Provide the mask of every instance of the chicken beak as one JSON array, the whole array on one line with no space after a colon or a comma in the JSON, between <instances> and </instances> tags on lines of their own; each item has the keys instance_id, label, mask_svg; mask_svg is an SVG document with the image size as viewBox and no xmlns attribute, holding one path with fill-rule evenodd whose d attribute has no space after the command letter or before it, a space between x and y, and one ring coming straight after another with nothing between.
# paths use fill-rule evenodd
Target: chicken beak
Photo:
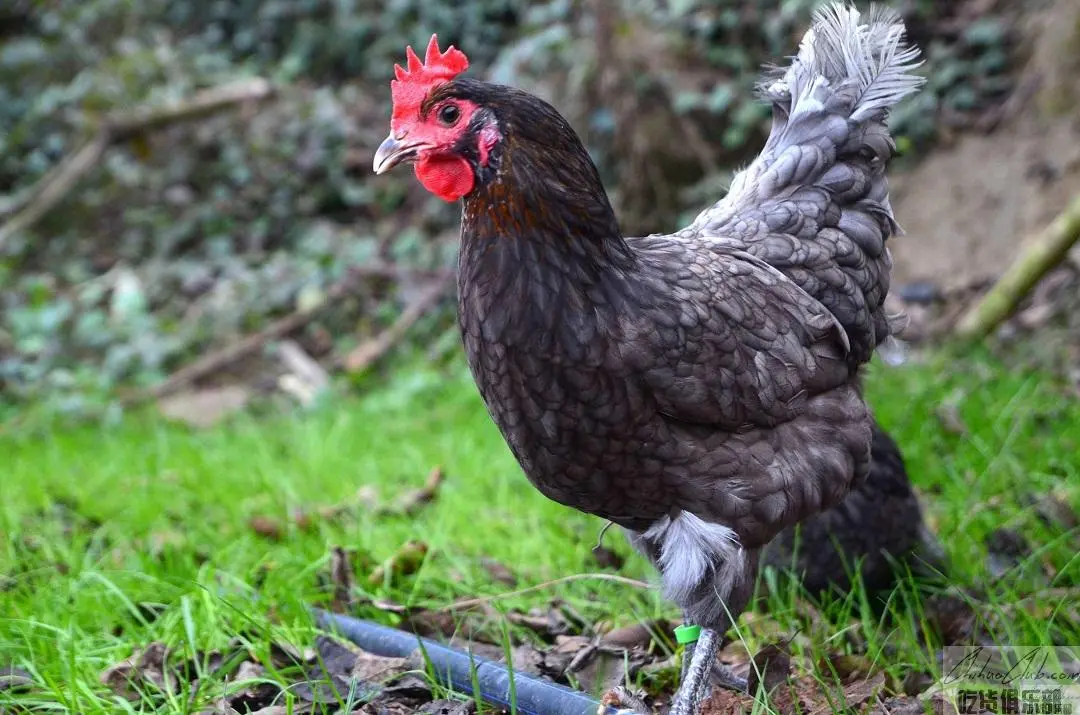
<instances>
[{"instance_id":1,"label":"chicken beak","mask_svg":"<svg viewBox=\"0 0 1080 715\"><path fill-rule=\"evenodd\" d=\"M421 145L420 143L407 143L397 139L391 134L380 144L374 156L373 165L374 173L381 175L400 163L414 159Z\"/></svg>"}]
</instances>

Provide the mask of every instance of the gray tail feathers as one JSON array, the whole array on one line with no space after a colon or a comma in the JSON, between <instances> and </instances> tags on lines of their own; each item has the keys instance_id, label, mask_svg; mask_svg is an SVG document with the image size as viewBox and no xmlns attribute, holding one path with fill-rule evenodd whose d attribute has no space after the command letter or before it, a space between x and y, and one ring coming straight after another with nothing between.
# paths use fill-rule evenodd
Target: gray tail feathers
<instances>
[{"instance_id":1,"label":"gray tail feathers","mask_svg":"<svg viewBox=\"0 0 1080 715\"><path fill-rule=\"evenodd\" d=\"M773 106L773 127L759 159L733 181L730 194L735 206L756 206L773 232L798 237L806 259L768 255L768 246L760 246L756 252L784 272L833 313L847 332L853 349L848 358L855 364L868 360L874 349L894 331L884 311L892 261L885 242L900 231L892 213L885 171L895 147L886 122L890 108L920 87L924 80L913 72L920 66L918 49L905 44L903 20L893 11L876 7L863 14L841 2L819 9L789 67L770 71L758 89ZM784 222L787 215L797 215L800 220Z\"/></svg>"},{"instance_id":2,"label":"gray tail feathers","mask_svg":"<svg viewBox=\"0 0 1080 715\"><path fill-rule=\"evenodd\" d=\"M835 3L818 10L790 66L768 72L759 86L760 93L786 115L790 124L802 113L816 114L825 109L835 110L844 105L850 120L859 123L883 118L889 109L921 86L925 79L911 72L921 65L918 48L909 46L904 42L905 28L901 17L891 9L873 6L864 14L842 3Z\"/></svg>"}]
</instances>

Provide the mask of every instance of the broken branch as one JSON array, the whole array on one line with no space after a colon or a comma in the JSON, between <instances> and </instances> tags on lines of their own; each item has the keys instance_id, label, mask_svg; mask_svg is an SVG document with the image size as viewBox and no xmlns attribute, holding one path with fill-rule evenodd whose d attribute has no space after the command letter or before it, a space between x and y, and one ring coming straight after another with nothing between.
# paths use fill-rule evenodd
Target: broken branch
<instances>
[{"instance_id":1,"label":"broken branch","mask_svg":"<svg viewBox=\"0 0 1080 715\"><path fill-rule=\"evenodd\" d=\"M1080 195L1049 225L1032 238L1029 244L985 296L963 316L958 325L958 334L962 339L976 340L987 336L1014 312L1019 304L1043 276L1063 260L1072 246L1080 239Z\"/></svg>"},{"instance_id":2,"label":"broken branch","mask_svg":"<svg viewBox=\"0 0 1080 715\"><path fill-rule=\"evenodd\" d=\"M454 274L450 270L414 271L384 264L350 268L348 275L328 288L325 299L316 305L297 310L276 320L260 330L203 356L173 373L161 383L147 390L134 394L123 401L127 407L170 395L206 376L224 368L258 351L269 342L283 337L306 325L320 310L346 297L362 279L373 277L400 278L411 274L432 277L433 286L410 305L394 324L383 333L358 348L369 346L371 361L375 360L391 348L404 333L436 300L446 288Z\"/></svg>"},{"instance_id":3,"label":"broken branch","mask_svg":"<svg viewBox=\"0 0 1080 715\"><path fill-rule=\"evenodd\" d=\"M344 368L351 373L359 372L369 367L393 348L413 325L421 317L436 304L450 283L450 275L444 274L434 279L431 285L409 305L390 327L353 349L344 359Z\"/></svg>"},{"instance_id":4,"label":"broken branch","mask_svg":"<svg viewBox=\"0 0 1080 715\"><path fill-rule=\"evenodd\" d=\"M65 198L85 175L97 164L109 146L137 134L167 125L208 115L239 103L264 99L272 94L273 88L266 79L258 78L233 83L199 92L189 101L167 107L142 107L129 112L111 114L104 119L93 137L42 177L26 194L23 207L0 228L0 248L11 237L32 227Z\"/></svg>"},{"instance_id":5,"label":"broken branch","mask_svg":"<svg viewBox=\"0 0 1080 715\"><path fill-rule=\"evenodd\" d=\"M425 505L434 500L445 478L445 474L441 467L435 467L430 472L423 486L405 494L396 505L389 507L382 507L376 510L376 515L383 516L393 515L398 516L413 516Z\"/></svg>"},{"instance_id":6,"label":"broken branch","mask_svg":"<svg viewBox=\"0 0 1080 715\"><path fill-rule=\"evenodd\" d=\"M125 404L129 406L153 399L158 399L169 395L207 375L228 366L260 349L270 341L284 336L302 327L325 305L345 297L354 287L359 274L351 273L328 289L326 299L317 305L295 311L271 323L261 330L205 355L194 362L179 369L161 383L126 400Z\"/></svg>"}]
</instances>

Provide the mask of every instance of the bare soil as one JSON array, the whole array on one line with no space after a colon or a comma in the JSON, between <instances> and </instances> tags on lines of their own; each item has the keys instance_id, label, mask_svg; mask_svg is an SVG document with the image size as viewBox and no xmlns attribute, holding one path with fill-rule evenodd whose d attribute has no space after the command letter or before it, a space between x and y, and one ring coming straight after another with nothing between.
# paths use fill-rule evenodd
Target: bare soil
<instances>
[{"instance_id":1,"label":"bare soil","mask_svg":"<svg viewBox=\"0 0 1080 715\"><path fill-rule=\"evenodd\" d=\"M1014 94L1003 109L1005 115L992 134L954 136L911 170L897 174L892 183L895 212L907 234L894 243L895 285L926 280L950 290L998 276L1018 253L1026 238L1050 222L1080 190L1080 4L1074 0L1051 0L1039 11L1028 15L1022 28L1027 60L1019 76Z\"/></svg>"}]
</instances>

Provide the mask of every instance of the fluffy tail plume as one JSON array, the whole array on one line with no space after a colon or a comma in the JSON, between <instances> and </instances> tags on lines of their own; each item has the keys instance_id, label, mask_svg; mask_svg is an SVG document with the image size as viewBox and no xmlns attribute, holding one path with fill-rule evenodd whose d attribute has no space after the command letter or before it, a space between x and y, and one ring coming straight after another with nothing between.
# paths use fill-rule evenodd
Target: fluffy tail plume
<instances>
[{"instance_id":1,"label":"fluffy tail plume","mask_svg":"<svg viewBox=\"0 0 1080 715\"><path fill-rule=\"evenodd\" d=\"M920 87L924 80L912 72L920 65L918 49L904 44L904 24L892 10L875 8L864 14L839 2L818 11L789 67L770 69L758 89L774 108L772 131L760 156L734 179L727 198L700 216L694 226L733 243L778 268L832 312L848 334L853 364L867 361L877 346L888 340L893 326L883 311L892 262L885 241L899 230L890 205L885 169L896 148L886 126L889 109Z\"/></svg>"},{"instance_id":2,"label":"fluffy tail plume","mask_svg":"<svg viewBox=\"0 0 1080 715\"><path fill-rule=\"evenodd\" d=\"M854 8L838 3L817 10L811 27L804 36L797 55L790 66L770 71L759 86L763 96L787 113L791 124L801 115L818 113L827 104L847 104L850 121L859 123L882 119L887 110L920 87L925 79L911 73L920 65L919 50L904 43L905 27L899 15L889 8L873 6L865 16ZM785 127L774 125L773 138Z\"/></svg>"}]
</instances>

